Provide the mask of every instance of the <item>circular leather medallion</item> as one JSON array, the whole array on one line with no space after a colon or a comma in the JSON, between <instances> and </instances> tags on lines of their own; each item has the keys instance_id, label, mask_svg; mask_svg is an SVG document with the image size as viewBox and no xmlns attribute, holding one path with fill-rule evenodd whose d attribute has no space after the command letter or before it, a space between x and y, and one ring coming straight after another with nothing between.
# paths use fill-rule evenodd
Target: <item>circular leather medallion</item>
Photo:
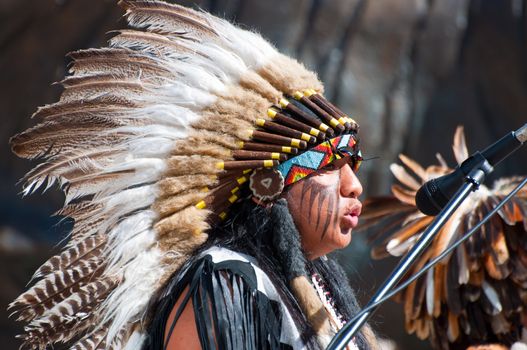
<instances>
[{"instance_id":1,"label":"circular leather medallion","mask_svg":"<svg viewBox=\"0 0 527 350\"><path fill-rule=\"evenodd\" d=\"M259 168L261 169L256 169L250 177L250 181L249 186L254 196L258 199L262 201L270 201L278 197L282 191L284 187L284 179L282 175L278 170L270 168Z\"/></svg>"}]
</instances>

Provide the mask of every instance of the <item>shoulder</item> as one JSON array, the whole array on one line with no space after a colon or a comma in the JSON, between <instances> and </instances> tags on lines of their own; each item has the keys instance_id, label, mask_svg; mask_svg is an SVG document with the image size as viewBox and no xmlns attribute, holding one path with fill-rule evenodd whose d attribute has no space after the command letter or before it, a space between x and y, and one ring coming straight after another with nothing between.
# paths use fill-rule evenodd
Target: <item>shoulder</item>
<instances>
[{"instance_id":1,"label":"shoulder","mask_svg":"<svg viewBox=\"0 0 527 350\"><path fill-rule=\"evenodd\" d=\"M213 246L202 253L200 259L202 263L211 266L213 271L221 271L228 274L232 274L240 276L249 286L262 293L270 299L276 301L280 301L281 299L276 287L267 273L262 269L257 261L254 257L223 247Z\"/></svg>"},{"instance_id":2,"label":"shoulder","mask_svg":"<svg viewBox=\"0 0 527 350\"><path fill-rule=\"evenodd\" d=\"M182 329L188 335L197 334L202 345L220 343L229 348L243 348L258 344L270 349L302 348L299 333L288 310L283 301L277 288L272 282L271 278L261 268L253 257L225 248L215 246L202 252L197 258L182 274L177 287L172 290L171 297L175 302L169 305L170 313L164 325L165 337L180 339ZM185 325L177 325L181 321L198 327L190 333Z\"/></svg>"}]
</instances>

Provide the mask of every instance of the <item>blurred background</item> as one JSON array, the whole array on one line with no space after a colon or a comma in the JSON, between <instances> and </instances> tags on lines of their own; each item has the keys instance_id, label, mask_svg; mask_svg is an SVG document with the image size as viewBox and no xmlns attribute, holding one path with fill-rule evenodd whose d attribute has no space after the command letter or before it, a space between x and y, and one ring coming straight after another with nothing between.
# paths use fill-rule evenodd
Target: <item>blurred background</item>
<instances>
[{"instance_id":1,"label":"blurred background","mask_svg":"<svg viewBox=\"0 0 527 350\"><path fill-rule=\"evenodd\" d=\"M366 158L375 158L364 163L360 176L365 188L364 197L389 193L393 178L387 167L403 152L426 166L436 162L435 155L439 151L452 166L451 144L455 126L464 124L469 148L473 151L483 148L526 122L527 110L527 0L203 0L176 2L203 9L259 32L284 52L297 58L319 74L326 87L326 97L353 116L361 125L362 143ZM0 0L0 101L2 120L0 131L0 342L2 349L17 349L19 345L14 336L21 328L7 318L6 305L21 292L33 272L60 244L71 224L50 216L62 206L63 196L56 190L22 199L18 182L34 164L14 157L9 150L8 138L35 124L30 117L38 106L56 101L61 93L61 87L50 83L63 79L69 61L65 54L73 50L103 46L111 35L109 31L124 27L121 10L113 0ZM338 255L349 272L361 300L365 303L395 265L396 260L378 262L369 260L369 248L360 234L355 236L352 246ZM378 311L371 323L380 334L395 341L399 349L428 348L428 344L405 334L402 306L389 302ZM495 170L494 177L527 174L526 150L521 150Z\"/></svg>"}]
</instances>

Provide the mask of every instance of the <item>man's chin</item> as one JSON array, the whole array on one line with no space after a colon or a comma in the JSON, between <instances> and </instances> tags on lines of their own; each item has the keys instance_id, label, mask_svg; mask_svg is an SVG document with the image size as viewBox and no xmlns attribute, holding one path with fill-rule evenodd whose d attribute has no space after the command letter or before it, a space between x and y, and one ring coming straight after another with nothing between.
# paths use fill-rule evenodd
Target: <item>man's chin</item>
<instances>
[{"instance_id":1,"label":"man's chin","mask_svg":"<svg viewBox=\"0 0 527 350\"><path fill-rule=\"evenodd\" d=\"M342 229L340 232L340 238L338 241L338 248L336 249L341 249L345 248L351 243L352 237L352 229L350 228L348 229Z\"/></svg>"},{"instance_id":2,"label":"man's chin","mask_svg":"<svg viewBox=\"0 0 527 350\"><path fill-rule=\"evenodd\" d=\"M341 235L347 236L351 236L351 234L353 229L351 228L341 227L340 232Z\"/></svg>"}]
</instances>

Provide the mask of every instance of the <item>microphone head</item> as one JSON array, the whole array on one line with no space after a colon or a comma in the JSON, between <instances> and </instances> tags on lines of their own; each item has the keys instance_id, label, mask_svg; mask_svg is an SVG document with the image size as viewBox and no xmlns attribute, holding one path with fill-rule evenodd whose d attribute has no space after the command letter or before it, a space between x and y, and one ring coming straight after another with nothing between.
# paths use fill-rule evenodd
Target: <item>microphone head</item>
<instances>
[{"instance_id":1,"label":"microphone head","mask_svg":"<svg viewBox=\"0 0 527 350\"><path fill-rule=\"evenodd\" d=\"M453 172L434 179L432 179L425 183L416 193L416 205L419 210L426 215L435 216L446 206L450 199L464 182L464 175L463 170L458 167Z\"/></svg>"},{"instance_id":2,"label":"microphone head","mask_svg":"<svg viewBox=\"0 0 527 350\"><path fill-rule=\"evenodd\" d=\"M425 215L434 216L438 214L442 208L442 207L438 205L434 199L438 192L439 188L436 183L436 179L432 179L424 184L417 192L415 198L416 205L419 210Z\"/></svg>"}]
</instances>

